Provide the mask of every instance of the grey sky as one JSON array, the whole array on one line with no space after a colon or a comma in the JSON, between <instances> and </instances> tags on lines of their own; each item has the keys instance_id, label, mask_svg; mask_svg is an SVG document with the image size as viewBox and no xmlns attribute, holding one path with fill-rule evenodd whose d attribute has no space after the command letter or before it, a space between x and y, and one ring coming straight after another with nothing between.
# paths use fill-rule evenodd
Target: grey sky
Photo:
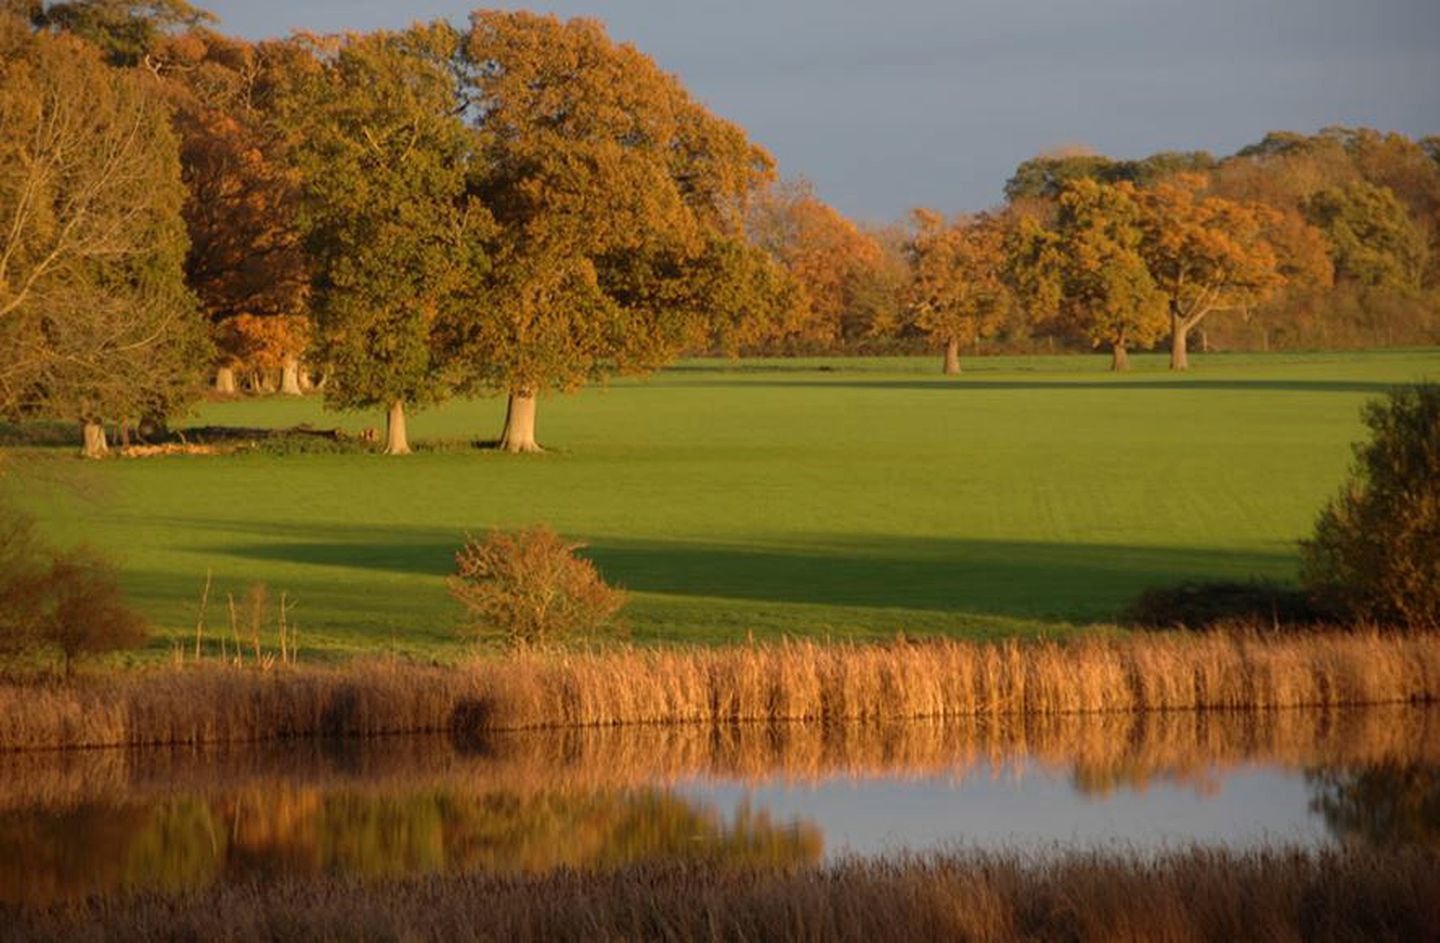
<instances>
[{"instance_id":1,"label":"grey sky","mask_svg":"<svg viewBox=\"0 0 1440 943\"><path fill-rule=\"evenodd\" d=\"M997 203L1005 180L1021 160L1058 145L1082 142L1115 156L1140 156L1157 150L1202 148L1227 154L1273 129L1312 131L1329 124L1363 125L1412 134L1440 133L1440 1L1427 0L872 0L538 0L533 4L506 4L603 19L615 38L636 43L718 113L738 122L775 154L785 175L804 174L838 209L862 219L889 220L920 204L950 212ZM222 18L221 29L250 37L282 35L294 27L329 32L399 26L443 15L459 23L476 3L459 0L289 0L199 0Z\"/></svg>"}]
</instances>

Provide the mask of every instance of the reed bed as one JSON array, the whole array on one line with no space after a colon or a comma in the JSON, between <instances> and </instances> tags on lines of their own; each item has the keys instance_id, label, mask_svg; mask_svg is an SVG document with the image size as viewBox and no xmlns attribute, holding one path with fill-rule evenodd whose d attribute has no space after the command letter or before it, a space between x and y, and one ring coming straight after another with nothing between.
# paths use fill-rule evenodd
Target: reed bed
<instances>
[{"instance_id":1,"label":"reed bed","mask_svg":"<svg viewBox=\"0 0 1440 943\"><path fill-rule=\"evenodd\" d=\"M1228 633L1141 635L1060 642L973 643L958 641L861 645L803 642L692 650L627 649L587 654L533 654L442 668L388 661L358 662L339 668L276 666L264 671L214 665L95 676L71 685L0 685L0 749L224 743L317 736L353 736L676 723L715 724L770 721L879 722L905 719L1055 715L1187 710L1264 712L1284 708L1427 702L1440 699L1440 637L1433 633L1399 634L1367 630L1293 634Z\"/></svg>"},{"instance_id":2,"label":"reed bed","mask_svg":"<svg viewBox=\"0 0 1440 943\"><path fill-rule=\"evenodd\" d=\"M1440 854L1423 850L1228 851L1197 848L1150 857L1091 851L1052 855L958 852L781 869L659 862L602 872L564 870L546 875L472 875L373 882L328 878L222 885L188 896L144 895L124 900L100 900L39 910L0 907L10 940L324 940L357 939L450 940L908 940L1225 941L1243 939L1278 941L1440 940Z\"/></svg>"}]
</instances>

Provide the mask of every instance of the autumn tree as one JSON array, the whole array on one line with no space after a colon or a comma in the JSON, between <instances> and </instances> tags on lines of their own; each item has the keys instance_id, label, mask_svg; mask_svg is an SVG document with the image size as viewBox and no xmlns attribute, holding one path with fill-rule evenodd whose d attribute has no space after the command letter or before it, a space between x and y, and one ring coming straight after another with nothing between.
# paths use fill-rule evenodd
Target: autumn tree
<instances>
[{"instance_id":1,"label":"autumn tree","mask_svg":"<svg viewBox=\"0 0 1440 943\"><path fill-rule=\"evenodd\" d=\"M149 74L105 66L96 50L73 36L33 33L20 19L0 14L0 216L5 231L0 256L0 408L12 415L68 415L83 423L86 455L99 456L107 450L103 421L173 413L194 393L194 362L205 357L206 343L193 298L182 283L186 238L180 208L184 196L175 141L164 102Z\"/></svg>"},{"instance_id":2,"label":"autumn tree","mask_svg":"<svg viewBox=\"0 0 1440 943\"><path fill-rule=\"evenodd\" d=\"M770 174L770 159L735 126L713 116L689 97L678 81L633 47L614 44L596 21L478 10L465 41L468 83L466 113L482 138L472 185L490 207L498 226L484 298L456 340L469 390L504 392L509 402L501 447L512 452L536 451L536 397L548 391L567 391L608 374L645 372L665 363L691 339L695 312L676 302L695 295L683 285L718 235L739 235L749 194Z\"/></svg>"},{"instance_id":3,"label":"autumn tree","mask_svg":"<svg viewBox=\"0 0 1440 943\"><path fill-rule=\"evenodd\" d=\"M783 327L784 333L803 346L831 348L864 335L868 328L866 305L874 301L866 293L882 284L887 261L878 242L818 197L810 183L802 178L778 183L759 193L746 222L751 241L765 249L789 272L804 295L798 317Z\"/></svg>"},{"instance_id":4,"label":"autumn tree","mask_svg":"<svg viewBox=\"0 0 1440 943\"><path fill-rule=\"evenodd\" d=\"M439 22L401 32L380 32L312 43L317 59L312 74L297 79L288 94L290 120L296 121L304 195L301 223L312 264L316 346L327 369L326 403L341 408L384 408L387 412L386 454L407 454L406 409L429 404L449 393L452 354L442 339L442 328L464 302L485 262L481 241L488 216L467 189L475 158L473 133L461 122L455 69L460 35L446 23Z\"/></svg>"},{"instance_id":5,"label":"autumn tree","mask_svg":"<svg viewBox=\"0 0 1440 943\"><path fill-rule=\"evenodd\" d=\"M996 217L982 215L949 224L938 214L928 210L915 211L916 231L910 245L912 272L910 307L914 325L944 349L944 374L960 374L960 347L994 335L1003 321L1011 299L1004 279L1005 259L1005 231Z\"/></svg>"},{"instance_id":6,"label":"autumn tree","mask_svg":"<svg viewBox=\"0 0 1440 943\"><path fill-rule=\"evenodd\" d=\"M1023 221L1007 262L1012 282L1021 286L1021 294L1038 318L1054 317L1081 333L1093 346L1108 346L1112 351L1112 371L1128 369L1128 350L1134 346L1148 346L1163 336L1167 326L1167 300L1154 281L1141 253L1143 213L1128 189L1082 177L1066 184L1060 194L1055 228L1049 231L1032 220Z\"/></svg>"},{"instance_id":7,"label":"autumn tree","mask_svg":"<svg viewBox=\"0 0 1440 943\"><path fill-rule=\"evenodd\" d=\"M1142 235L1139 248L1154 284L1167 296L1171 339L1170 369L1188 370L1188 336L1191 331L1212 312L1252 306L1265 299L1282 284L1278 258L1265 237L1266 230L1279 222L1279 213L1266 207L1199 195L1204 178L1184 177L1143 190L1121 183L1123 192L1141 209L1139 223Z\"/></svg>"},{"instance_id":8,"label":"autumn tree","mask_svg":"<svg viewBox=\"0 0 1440 943\"><path fill-rule=\"evenodd\" d=\"M1362 181L1318 191L1308 200L1306 208L1312 221L1324 231L1331 241L1337 276L1367 287L1412 293L1421 287L1426 253L1425 235L1390 189Z\"/></svg>"},{"instance_id":9,"label":"autumn tree","mask_svg":"<svg viewBox=\"0 0 1440 943\"><path fill-rule=\"evenodd\" d=\"M748 351L765 349L783 337L786 326L797 322L803 315L806 299L798 283L769 253L740 236L712 238L703 254L692 262L682 287L687 297L681 304L696 314L691 326L694 339L687 348L734 357Z\"/></svg>"},{"instance_id":10,"label":"autumn tree","mask_svg":"<svg viewBox=\"0 0 1440 943\"><path fill-rule=\"evenodd\" d=\"M257 368L256 352L264 350L265 367L281 370L281 392L299 394L300 361L308 341L306 300L309 284L308 260L299 232L300 179L292 142L279 115L278 92L288 85L287 71L306 68L312 63L298 44L273 42L253 44L197 28L179 35L158 37L148 55L147 64L162 80L172 102L187 195L183 210L191 243L186 262L187 281L201 301L217 345L216 390L233 394L236 368Z\"/></svg>"},{"instance_id":11,"label":"autumn tree","mask_svg":"<svg viewBox=\"0 0 1440 943\"><path fill-rule=\"evenodd\" d=\"M124 67L145 64L155 47L168 33L215 20L213 15L183 0L150 0L138 3L127 0L73 0L57 3L36 1L30 4L32 21L39 28L67 32L79 37L101 50L111 64Z\"/></svg>"}]
</instances>

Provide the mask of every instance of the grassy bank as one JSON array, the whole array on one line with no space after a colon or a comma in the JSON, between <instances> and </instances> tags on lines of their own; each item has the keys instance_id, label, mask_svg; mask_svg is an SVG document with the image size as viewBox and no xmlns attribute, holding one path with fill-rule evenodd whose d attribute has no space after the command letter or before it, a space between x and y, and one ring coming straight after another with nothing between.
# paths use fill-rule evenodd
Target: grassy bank
<instances>
[{"instance_id":1,"label":"grassy bank","mask_svg":"<svg viewBox=\"0 0 1440 943\"><path fill-rule=\"evenodd\" d=\"M343 668L279 668L264 672L216 666L93 676L69 686L8 684L0 688L0 749L34 749L123 745L223 743L312 736L371 736L445 730L462 737L473 731L645 724L810 720L828 722L1204 709L1264 710L1440 700L1440 642L1434 635L1336 631L1294 635L1174 634L1003 644L944 641L866 645L795 643L692 650L623 650L596 654L536 655L443 668L391 662L359 662Z\"/></svg>"},{"instance_id":2,"label":"grassy bank","mask_svg":"<svg viewBox=\"0 0 1440 943\"><path fill-rule=\"evenodd\" d=\"M224 598L258 580L295 601L303 658L321 660L391 651L454 662L465 656L454 632L460 614L442 585L466 532L543 522L585 543L604 575L632 593L626 614L636 642L712 643L793 635L824 638L1057 633L1112 618L1145 587L1188 579L1290 578L1296 543L1343 477L1362 402L1397 384L1440 373L1436 350L1366 354L1198 357L1189 375L1169 374L1161 357L1140 357L1131 376L1110 376L1103 357L975 358L960 378L940 377L937 358L682 364L658 375L543 401L538 424L547 455L514 457L462 448L395 459L363 454L180 456L84 463L60 449L25 458L28 500L55 539L88 541L120 561L128 589L161 630L145 659L164 659L173 639L190 637L207 571L213 571L211 626L223 623ZM207 403L189 423L283 428L304 422L357 430L381 424L378 416L325 413L316 398ZM503 419L503 401L456 402L412 418L415 438L457 442L494 437Z\"/></svg>"},{"instance_id":3,"label":"grassy bank","mask_svg":"<svg viewBox=\"0 0 1440 943\"><path fill-rule=\"evenodd\" d=\"M324 878L221 886L177 899L147 894L124 902L100 899L46 911L0 908L10 939L207 940L403 939L408 940L874 940L879 939L1005 941L1024 939L1091 941L1189 940L1424 941L1440 938L1440 857L1428 850L1378 851L1349 848L1309 854L1283 850L1242 853L1197 849L1148 858L1093 852L1044 857L959 853L779 869L699 864L649 864L605 872L563 870L547 875L482 875L374 882Z\"/></svg>"}]
</instances>

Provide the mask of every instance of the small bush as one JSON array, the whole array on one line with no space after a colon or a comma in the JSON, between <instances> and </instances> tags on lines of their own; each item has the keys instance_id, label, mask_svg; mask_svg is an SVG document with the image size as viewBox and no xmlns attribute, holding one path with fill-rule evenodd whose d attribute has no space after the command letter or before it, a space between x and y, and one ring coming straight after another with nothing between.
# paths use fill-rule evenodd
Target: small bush
<instances>
[{"instance_id":1,"label":"small bush","mask_svg":"<svg viewBox=\"0 0 1440 943\"><path fill-rule=\"evenodd\" d=\"M1173 628L1206 629L1224 626L1269 627L1306 626L1335 621L1336 613L1327 610L1304 591L1268 582L1253 581L1249 582L1187 582L1176 585L1149 588L1127 609L1122 618L1126 623L1149 628Z\"/></svg>"},{"instance_id":2,"label":"small bush","mask_svg":"<svg viewBox=\"0 0 1440 943\"><path fill-rule=\"evenodd\" d=\"M143 645L148 635L146 621L127 604L114 566L86 548L55 551L34 537L29 519L8 506L0 508L0 654L13 657L33 652L59 654L67 677L83 657Z\"/></svg>"},{"instance_id":3,"label":"small bush","mask_svg":"<svg viewBox=\"0 0 1440 943\"><path fill-rule=\"evenodd\" d=\"M1393 391L1384 399L1367 404L1362 417L1371 434L1370 441L1356 446L1356 459L1348 482L1320 513L1312 538L1301 542L1303 580L1316 592L1365 620L1414 628L1440 628L1440 385L1423 384Z\"/></svg>"},{"instance_id":4,"label":"small bush","mask_svg":"<svg viewBox=\"0 0 1440 943\"><path fill-rule=\"evenodd\" d=\"M623 592L606 584L591 562L574 554L584 545L567 542L545 525L510 532L492 531L481 541L471 537L456 555L457 573L447 581L452 595L467 608L469 619L464 632L479 637L490 635L501 637L509 647L518 648L559 643L580 635L589 635L614 627L614 619L626 600Z\"/></svg>"}]
</instances>

